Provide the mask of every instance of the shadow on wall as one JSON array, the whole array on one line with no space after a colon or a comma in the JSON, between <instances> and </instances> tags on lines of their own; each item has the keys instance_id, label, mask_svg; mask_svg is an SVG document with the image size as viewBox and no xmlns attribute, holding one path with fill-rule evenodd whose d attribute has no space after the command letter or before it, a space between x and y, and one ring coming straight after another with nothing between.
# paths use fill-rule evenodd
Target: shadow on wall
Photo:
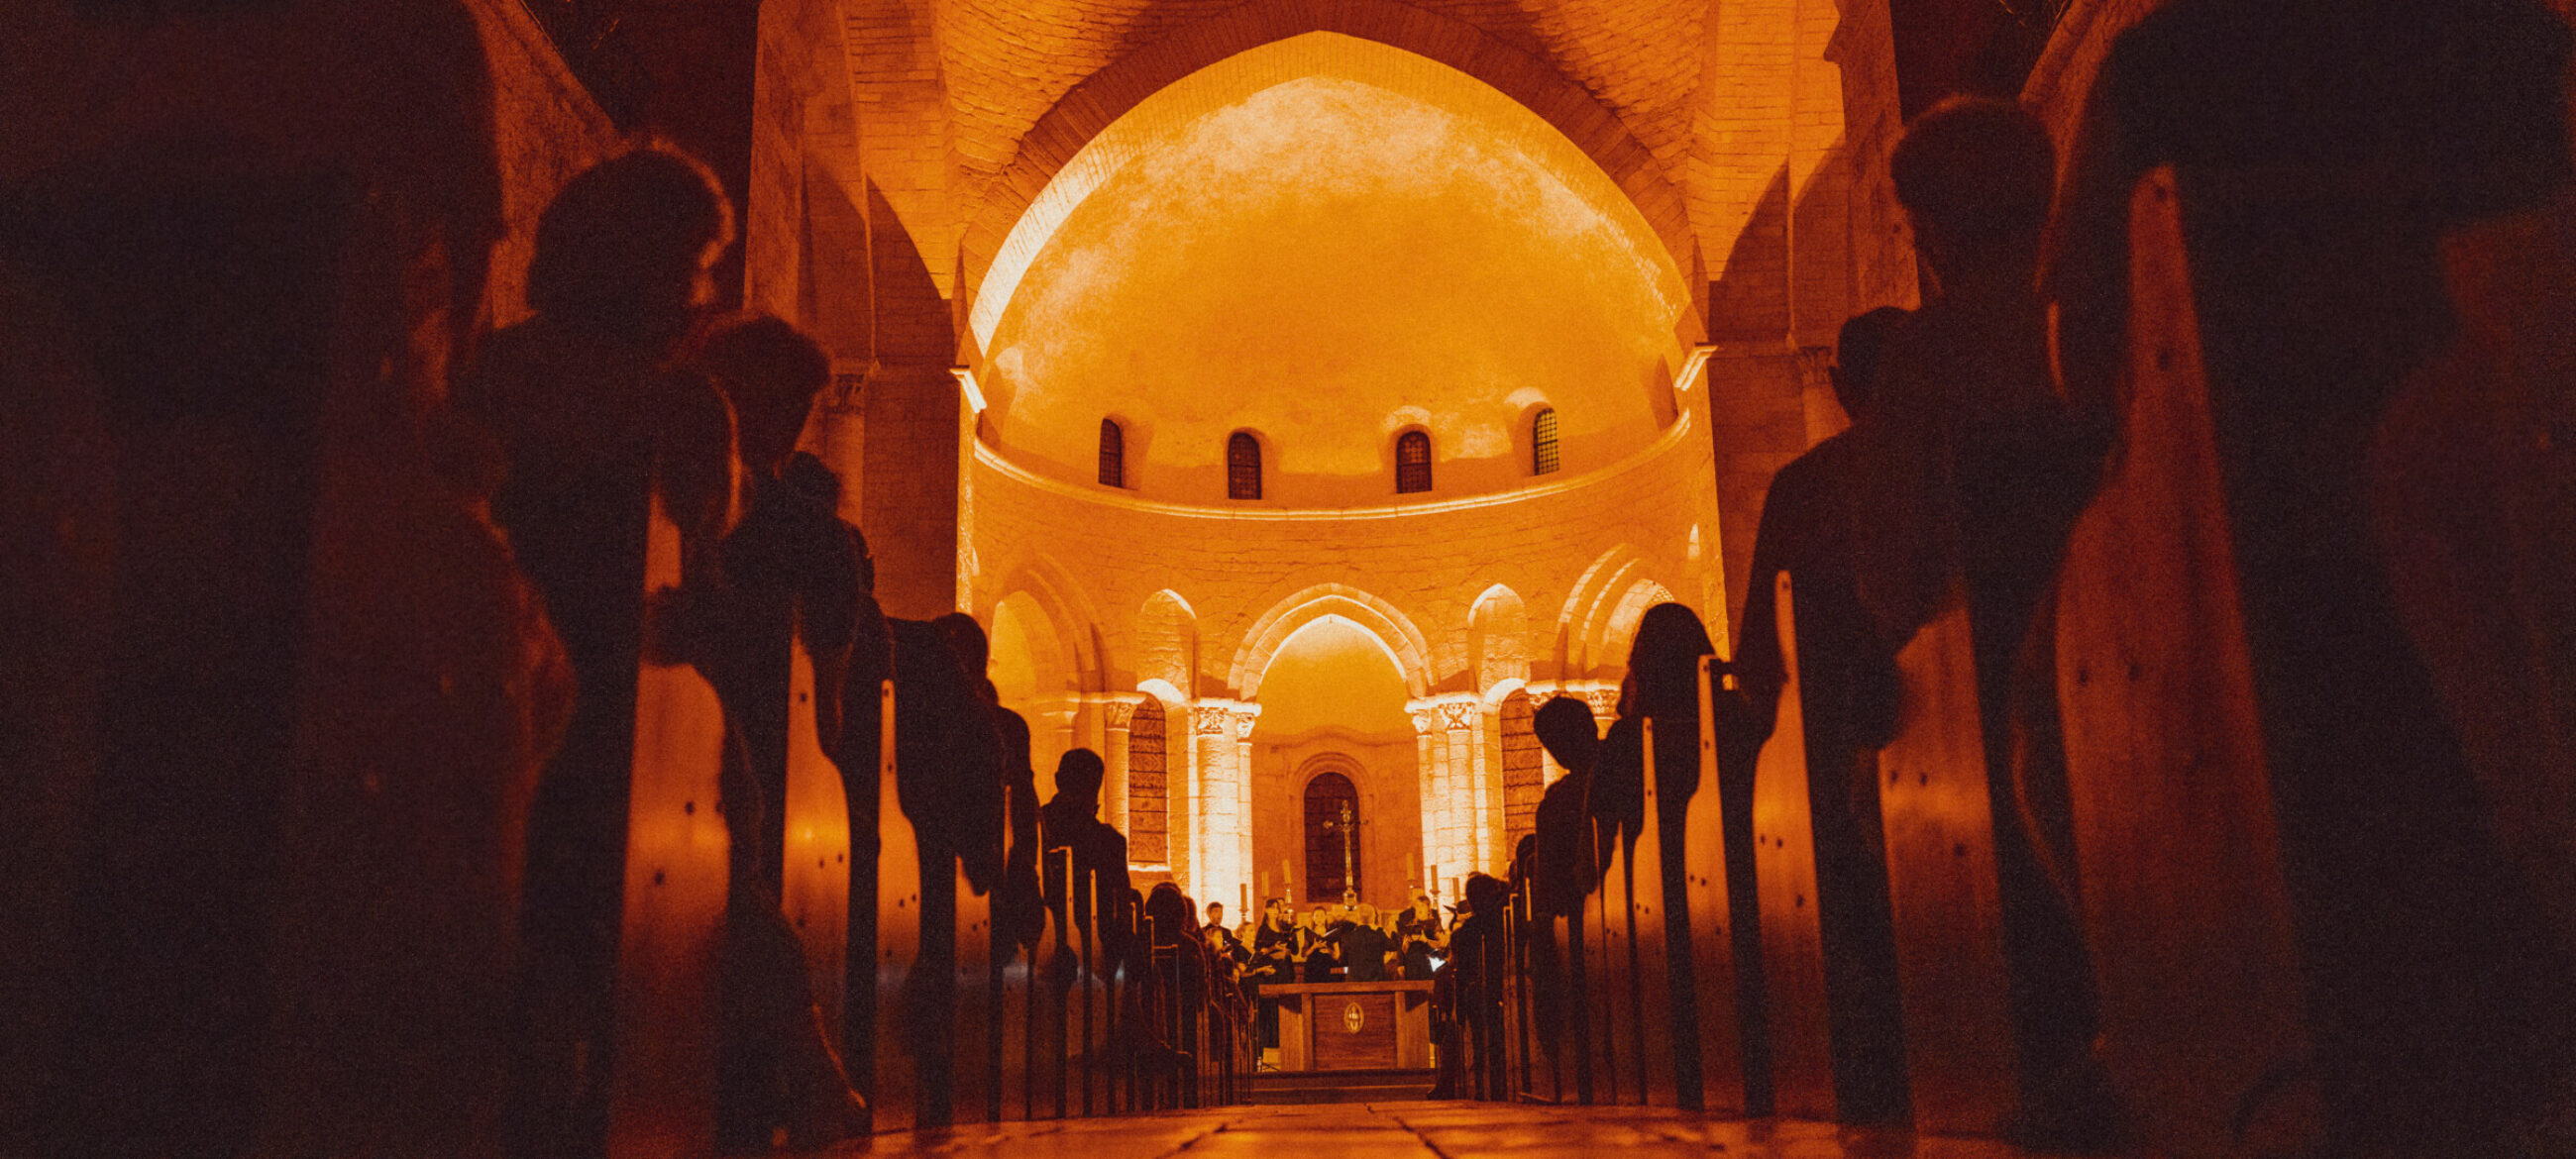
<instances>
[{"instance_id":1,"label":"shadow on wall","mask_svg":"<svg viewBox=\"0 0 2576 1159\"><path fill-rule=\"evenodd\" d=\"M950 309L914 240L880 189L871 181L868 195L875 291L877 361L863 395L863 426L869 432L863 469L861 526L879 560L879 599L888 615L924 619L956 609L961 496L959 482L962 445L958 430L962 404L950 372L957 340Z\"/></svg>"}]
</instances>

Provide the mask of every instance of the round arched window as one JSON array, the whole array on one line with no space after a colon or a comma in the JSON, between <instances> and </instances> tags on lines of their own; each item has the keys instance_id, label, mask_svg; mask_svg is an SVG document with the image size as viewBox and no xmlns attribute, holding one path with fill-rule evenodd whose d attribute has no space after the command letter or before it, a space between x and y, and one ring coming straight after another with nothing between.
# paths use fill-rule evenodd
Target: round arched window
<instances>
[{"instance_id":1,"label":"round arched window","mask_svg":"<svg viewBox=\"0 0 2576 1159\"><path fill-rule=\"evenodd\" d=\"M1532 464L1533 474L1553 473L1559 469L1558 420L1557 412L1552 408L1541 408L1534 416L1532 422Z\"/></svg>"},{"instance_id":2,"label":"round arched window","mask_svg":"<svg viewBox=\"0 0 2576 1159\"><path fill-rule=\"evenodd\" d=\"M1308 782L1304 795L1305 897L1307 901L1339 901L1346 890L1356 895L1360 888L1361 851L1358 834L1358 797L1353 782L1338 772L1325 771Z\"/></svg>"},{"instance_id":3,"label":"round arched window","mask_svg":"<svg viewBox=\"0 0 2576 1159\"><path fill-rule=\"evenodd\" d=\"M1234 500L1258 500L1262 498L1262 451L1259 441L1248 432L1238 431L1230 436L1227 453L1228 473L1228 498Z\"/></svg>"},{"instance_id":4,"label":"round arched window","mask_svg":"<svg viewBox=\"0 0 2576 1159\"><path fill-rule=\"evenodd\" d=\"M1125 487L1124 456L1124 429L1115 419L1105 418L1100 422L1098 452L1098 481L1102 486Z\"/></svg>"},{"instance_id":5,"label":"round arched window","mask_svg":"<svg viewBox=\"0 0 2576 1159\"><path fill-rule=\"evenodd\" d=\"M1432 489L1432 464L1430 439L1426 432L1420 430L1406 431L1398 438L1396 446L1396 489L1398 493L1412 493L1427 492Z\"/></svg>"}]
</instances>

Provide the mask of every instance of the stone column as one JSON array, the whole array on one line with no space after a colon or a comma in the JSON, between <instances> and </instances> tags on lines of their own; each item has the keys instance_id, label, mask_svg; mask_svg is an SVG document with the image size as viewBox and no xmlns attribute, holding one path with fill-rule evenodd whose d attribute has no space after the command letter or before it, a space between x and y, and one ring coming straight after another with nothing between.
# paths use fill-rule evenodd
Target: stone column
<instances>
[{"instance_id":1,"label":"stone column","mask_svg":"<svg viewBox=\"0 0 2576 1159\"><path fill-rule=\"evenodd\" d=\"M1475 750L1477 764L1476 787L1479 829L1487 846L1486 862L1499 874L1509 868L1512 851L1504 820L1503 762L1499 704L1492 698L1479 697L1474 719L1476 739Z\"/></svg>"},{"instance_id":2,"label":"stone column","mask_svg":"<svg viewBox=\"0 0 2576 1159\"><path fill-rule=\"evenodd\" d=\"M1444 840L1453 851L1458 868L1446 871L1453 878L1488 869L1483 842L1479 840L1481 815L1475 773L1474 728L1479 699L1471 696L1445 698L1438 703L1446 755L1443 792L1448 804Z\"/></svg>"},{"instance_id":3,"label":"stone column","mask_svg":"<svg viewBox=\"0 0 2576 1159\"><path fill-rule=\"evenodd\" d=\"M1220 802L1230 801L1230 771L1233 755L1231 702L1203 700L1193 702L1190 731L1192 740L1192 794L1188 809L1190 840L1185 861L1177 850L1173 861L1174 877L1184 890L1194 894L1220 870L1222 859L1214 825Z\"/></svg>"},{"instance_id":4,"label":"stone column","mask_svg":"<svg viewBox=\"0 0 2576 1159\"><path fill-rule=\"evenodd\" d=\"M1244 887L1252 878L1253 854L1253 817L1252 787L1254 782L1252 734L1261 708L1259 704L1242 704L1231 711L1234 745L1234 838L1226 844L1232 858L1222 888L1199 899L1202 907L1209 901L1221 901L1235 907Z\"/></svg>"},{"instance_id":5,"label":"stone column","mask_svg":"<svg viewBox=\"0 0 2576 1159\"><path fill-rule=\"evenodd\" d=\"M1709 418L1717 484L1717 508L1724 513L1717 546L1728 594L1727 623L1738 623L1750 570L1752 542L1772 474L1809 447L1809 428L1797 349L1784 331L1760 337L1738 336L1714 342L1701 401Z\"/></svg>"},{"instance_id":6,"label":"stone column","mask_svg":"<svg viewBox=\"0 0 2576 1159\"><path fill-rule=\"evenodd\" d=\"M1135 711L1148 694L1142 693L1101 693L1087 698L1094 707L1101 732L1101 754L1105 768L1102 795L1102 818L1123 833L1130 831L1129 796L1131 726Z\"/></svg>"},{"instance_id":7,"label":"stone column","mask_svg":"<svg viewBox=\"0 0 2576 1159\"><path fill-rule=\"evenodd\" d=\"M1438 791L1439 779L1435 772L1446 755L1434 741L1439 714L1429 701L1413 701L1407 705L1417 736L1417 776L1420 795L1421 859L1421 883L1427 887L1436 883L1435 874L1442 860L1441 829L1442 801Z\"/></svg>"}]
</instances>

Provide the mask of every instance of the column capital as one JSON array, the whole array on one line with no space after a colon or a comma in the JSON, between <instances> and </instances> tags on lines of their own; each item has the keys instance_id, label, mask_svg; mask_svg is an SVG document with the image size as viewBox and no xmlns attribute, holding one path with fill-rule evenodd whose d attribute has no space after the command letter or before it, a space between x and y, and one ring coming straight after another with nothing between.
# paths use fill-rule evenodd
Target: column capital
<instances>
[{"instance_id":1,"label":"column capital","mask_svg":"<svg viewBox=\"0 0 2576 1159\"><path fill-rule=\"evenodd\" d=\"M1835 362L1835 352L1832 347L1822 346L1799 347L1796 352L1801 388L1812 390L1831 389L1830 371Z\"/></svg>"},{"instance_id":2,"label":"column capital","mask_svg":"<svg viewBox=\"0 0 2576 1159\"><path fill-rule=\"evenodd\" d=\"M1083 701L1102 710L1105 726L1111 729L1129 729L1134 713L1151 694L1140 692L1102 692L1084 694Z\"/></svg>"},{"instance_id":3,"label":"column capital","mask_svg":"<svg viewBox=\"0 0 2576 1159\"><path fill-rule=\"evenodd\" d=\"M1194 730L1201 735L1215 735L1230 736L1237 741L1248 740L1262 707L1257 703L1208 698L1192 701Z\"/></svg>"}]
</instances>

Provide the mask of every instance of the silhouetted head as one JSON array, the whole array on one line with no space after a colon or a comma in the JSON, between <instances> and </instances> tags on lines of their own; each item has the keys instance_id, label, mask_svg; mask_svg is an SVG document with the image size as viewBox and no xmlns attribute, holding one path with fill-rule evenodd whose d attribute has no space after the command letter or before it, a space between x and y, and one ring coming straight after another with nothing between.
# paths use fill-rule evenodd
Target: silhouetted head
<instances>
[{"instance_id":1,"label":"silhouetted head","mask_svg":"<svg viewBox=\"0 0 2576 1159\"><path fill-rule=\"evenodd\" d=\"M1192 907L1188 898L1171 882L1157 883L1145 898L1143 912L1158 939L1174 939L1194 930L1197 926L1191 921Z\"/></svg>"},{"instance_id":2,"label":"silhouetted head","mask_svg":"<svg viewBox=\"0 0 2576 1159\"><path fill-rule=\"evenodd\" d=\"M1697 702L1696 681L1698 658L1714 653L1714 646L1699 618L1688 607L1675 603L1661 603L1649 608L1641 619L1632 646L1628 671L1630 703L1625 710L1650 716L1694 711Z\"/></svg>"},{"instance_id":3,"label":"silhouetted head","mask_svg":"<svg viewBox=\"0 0 2576 1159\"><path fill-rule=\"evenodd\" d=\"M1208 925L1222 925L1224 909L1221 903L1212 902L1207 905L1205 910Z\"/></svg>"},{"instance_id":4,"label":"silhouetted head","mask_svg":"<svg viewBox=\"0 0 2576 1159\"><path fill-rule=\"evenodd\" d=\"M541 216L529 278L529 299L540 315L629 342L666 343L685 333L691 312L705 297L707 270L733 236L732 208L706 167L675 149L656 145L606 161L573 179Z\"/></svg>"},{"instance_id":5,"label":"silhouetted head","mask_svg":"<svg viewBox=\"0 0 2576 1159\"><path fill-rule=\"evenodd\" d=\"M830 358L816 342L782 319L755 314L726 323L705 340L697 360L733 404L737 416L740 453L746 469L761 476L774 476L792 451L805 426L816 396L831 382Z\"/></svg>"},{"instance_id":6,"label":"silhouetted head","mask_svg":"<svg viewBox=\"0 0 2576 1159\"><path fill-rule=\"evenodd\" d=\"M1060 760L1055 776L1058 798L1096 803L1104 775L1104 763L1099 755L1086 748L1075 748L1065 753Z\"/></svg>"},{"instance_id":7,"label":"silhouetted head","mask_svg":"<svg viewBox=\"0 0 2576 1159\"><path fill-rule=\"evenodd\" d=\"M1940 277L1953 278L1975 270L2016 269L2033 266L2048 219L2055 187L2055 149L2043 123L2017 103L1989 98L1954 97L1925 112L1908 128L1891 161L1891 175L1899 201L1909 213L1920 250Z\"/></svg>"},{"instance_id":8,"label":"silhouetted head","mask_svg":"<svg viewBox=\"0 0 2576 1159\"><path fill-rule=\"evenodd\" d=\"M1836 364L1831 373L1831 379L1838 401L1847 415L1857 419L1867 410L1872 401L1882 354L1911 312L1898 307L1883 306L1846 320L1839 332Z\"/></svg>"},{"instance_id":9,"label":"silhouetted head","mask_svg":"<svg viewBox=\"0 0 2576 1159\"><path fill-rule=\"evenodd\" d=\"M951 612L938 617L930 622L963 670L978 677L986 673L989 661L989 644L982 627L972 616L962 612Z\"/></svg>"},{"instance_id":10,"label":"silhouetted head","mask_svg":"<svg viewBox=\"0 0 2576 1159\"><path fill-rule=\"evenodd\" d=\"M1465 885L1466 902L1464 910L1475 915L1500 916L1507 906L1509 890L1503 881L1483 873L1470 875Z\"/></svg>"},{"instance_id":11,"label":"silhouetted head","mask_svg":"<svg viewBox=\"0 0 2576 1159\"><path fill-rule=\"evenodd\" d=\"M1597 722L1588 703L1579 697L1559 695L1539 706L1533 718L1533 732L1559 765L1571 771L1589 771L1596 761L1600 738Z\"/></svg>"}]
</instances>

